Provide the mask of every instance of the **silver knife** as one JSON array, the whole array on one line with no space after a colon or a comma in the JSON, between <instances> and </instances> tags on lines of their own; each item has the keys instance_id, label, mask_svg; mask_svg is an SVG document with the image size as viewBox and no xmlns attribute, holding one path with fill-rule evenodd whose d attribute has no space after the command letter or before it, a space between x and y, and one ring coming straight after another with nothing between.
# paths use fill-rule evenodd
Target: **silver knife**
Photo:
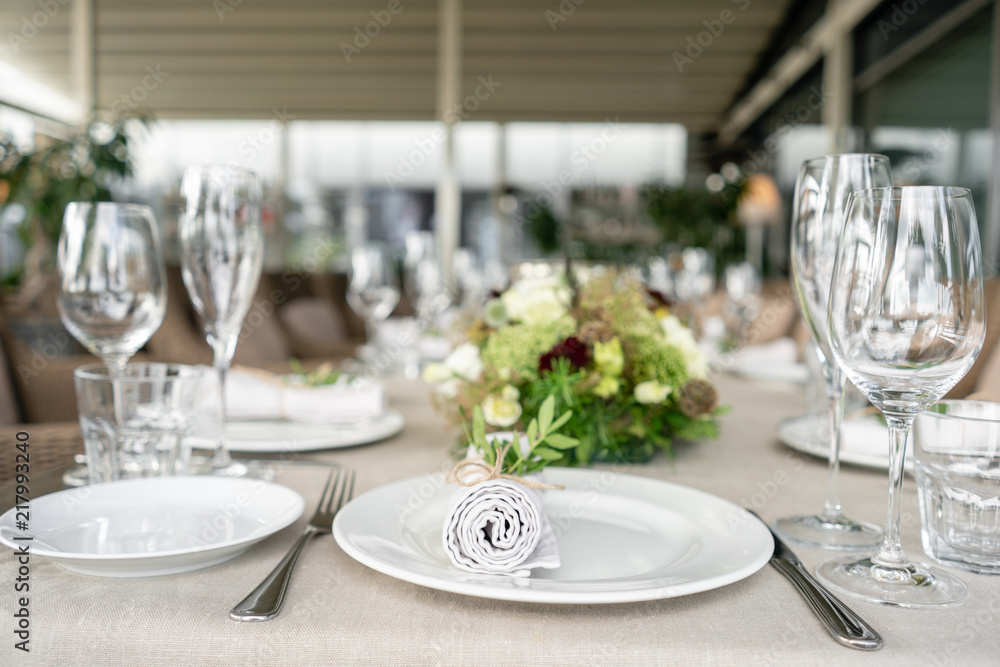
<instances>
[{"instance_id":1,"label":"silver knife","mask_svg":"<svg viewBox=\"0 0 1000 667\"><path fill-rule=\"evenodd\" d=\"M853 611L810 575L796 555L771 531L776 546L769 563L794 584L830 634L842 645L855 649L873 651L883 647L883 638ZM752 510L748 510L760 519Z\"/></svg>"}]
</instances>

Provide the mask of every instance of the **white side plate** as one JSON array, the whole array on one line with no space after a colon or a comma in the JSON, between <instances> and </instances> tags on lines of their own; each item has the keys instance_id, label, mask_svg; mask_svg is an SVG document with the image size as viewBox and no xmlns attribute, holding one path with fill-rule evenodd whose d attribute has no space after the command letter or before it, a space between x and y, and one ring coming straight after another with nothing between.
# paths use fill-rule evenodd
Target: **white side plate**
<instances>
[{"instance_id":1,"label":"white side plate","mask_svg":"<svg viewBox=\"0 0 1000 667\"><path fill-rule=\"evenodd\" d=\"M552 468L545 470L545 482L566 485L566 490L545 492L544 509L556 531L562 565L555 570L535 570L528 579L467 573L451 566L442 546L442 531L448 500L456 487L442 484L441 475L414 478L376 489L352 501L338 513L334 523L334 537L346 553L363 564L387 575L434 589L487 598L544 603L584 604L629 602L674 597L714 589L748 577L767 563L773 552L773 540L766 526L745 510L711 494L667 482L609 471Z\"/></svg>"},{"instance_id":2,"label":"white side plate","mask_svg":"<svg viewBox=\"0 0 1000 667\"><path fill-rule=\"evenodd\" d=\"M276 420L246 421L233 421L228 424L228 448L233 451L258 453L279 452L298 452L340 448L372 443L388 438L400 432L404 425L404 418L399 412L388 411L373 419L349 424L330 425ZM215 439L210 433L195 433L185 441L194 447L211 448L215 446Z\"/></svg>"},{"instance_id":3,"label":"white side plate","mask_svg":"<svg viewBox=\"0 0 1000 667\"><path fill-rule=\"evenodd\" d=\"M304 499L292 489L259 480L202 476L134 479L64 490L31 500L28 530L17 529L16 507L0 516L0 542L15 549L27 543L33 556L47 557L70 571L104 577L137 577L167 575L204 568L234 558L259 541L295 522L304 511Z\"/></svg>"}]
</instances>

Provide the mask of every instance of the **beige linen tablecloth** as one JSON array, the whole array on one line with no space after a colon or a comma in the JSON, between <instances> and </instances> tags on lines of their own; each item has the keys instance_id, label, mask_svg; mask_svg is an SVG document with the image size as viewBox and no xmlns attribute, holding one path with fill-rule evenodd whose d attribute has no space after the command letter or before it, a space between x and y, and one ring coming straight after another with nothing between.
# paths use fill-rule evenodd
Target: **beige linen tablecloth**
<instances>
[{"instance_id":1,"label":"beige linen tablecloth","mask_svg":"<svg viewBox=\"0 0 1000 667\"><path fill-rule=\"evenodd\" d=\"M1000 578L957 573L972 589L972 599L958 609L917 611L849 601L885 638L885 649L872 655L841 647L829 637L791 585L769 566L741 582L702 594L659 601L613 605L564 606L495 601L430 590L373 571L347 557L328 534L312 540L301 557L281 616L264 623L235 623L227 611L269 572L301 531L305 518L231 562L188 574L144 579L107 579L73 574L39 557L31 560L31 653L14 650L16 561L8 551L0 556L0 664L36 665L258 665L734 665L817 664L996 665L1000 659ZM789 450L776 441L776 424L806 410L802 388L719 377L722 400L731 406L718 440L680 447L675 461L660 455L651 464L631 467L628 472L684 484L754 508L766 519L820 508L826 483L826 463ZM358 493L394 481L442 469L453 435L431 408L426 388L417 382L393 381L389 390L392 406L406 415L406 428L400 435L379 444L300 456L335 461L358 469ZM856 518L883 523L887 484L885 473L844 466L842 488L846 508ZM310 514L323 478L323 469L289 463L277 478L305 495ZM911 556L922 557L913 479L907 479L904 502L904 544ZM811 568L829 554L799 548L800 557Z\"/></svg>"}]
</instances>

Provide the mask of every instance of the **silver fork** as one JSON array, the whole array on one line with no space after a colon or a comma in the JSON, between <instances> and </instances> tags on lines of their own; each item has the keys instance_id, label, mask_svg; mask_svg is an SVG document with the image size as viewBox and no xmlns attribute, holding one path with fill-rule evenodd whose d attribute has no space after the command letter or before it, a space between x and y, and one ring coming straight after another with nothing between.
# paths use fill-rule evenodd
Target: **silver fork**
<instances>
[{"instance_id":1,"label":"silver fork","mask_svg":"<svg viewBox=\"0 0 1000 667\"><path fill-rule=\"evenodd\" d=\"M267 620L277 615L282 606L290 577L295 564L303 548L313 535L331 532L334 516L352 496L356 473L338 468L330 472L316 510L303 533L275 569L243 600L230 611L230 618L239 621L258 621Z\"/></svg>"}]
</instances>

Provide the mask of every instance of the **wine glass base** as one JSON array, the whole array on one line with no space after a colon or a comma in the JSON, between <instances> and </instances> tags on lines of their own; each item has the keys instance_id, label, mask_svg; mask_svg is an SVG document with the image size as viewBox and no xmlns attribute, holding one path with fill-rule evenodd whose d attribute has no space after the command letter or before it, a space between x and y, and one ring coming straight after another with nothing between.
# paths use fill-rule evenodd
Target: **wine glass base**
<instances>
[{"instance_id":1,"label":"wine glass base","mask_svg":"<svg viewBox=\"0 0 1000 667\"><path fill-rule=\"evenodd\" d=\"M876 525L855 521L843 516L834 520L818 515L787 517L774 521L771 527L785 541L812 548L845 551L873 551L883 542L884 531Z\"/></svg>"},{"instance_id":2,"label":"wine glass base","mask_svg":"<svg viewBox=\"0 0 1000 667\"><path fill-rule=\"evenodd\" d=\"M835 592L876 603L913 608L942 608L958 606L966 601L970 596L968 588L960 579L938 568L922 564L908 563L902 567L892 568L876 565L870 557L860 558L845 557L824 562L817 567L816 574L819 579Z\"/></svg>"},{"instance_id":3,"label":"wine glass base","mask_svg":"<svg viewBox=\"0 0 1000 667\"><path fill-rule=\"evenodd\" d=\"M250 478L271 481L274 477L274 470L269 466L257 461L242 461L232 460L226 465L216 465L212 457L192 457L187 466L187 474L194 475L207 475L236 478Z\"/></svg>"},{"instance_id":4,"label":"wine glass base","mask_svg":"<svg viewBox=\"0 0 1000 667\"><path fill-rule=\"evenodd\" d=\"M80 465L65 472L62 477L63 483L68 487L78 487L90 484L89 473L89 468L85 465Z\"/></svg>"}]
</instances>

